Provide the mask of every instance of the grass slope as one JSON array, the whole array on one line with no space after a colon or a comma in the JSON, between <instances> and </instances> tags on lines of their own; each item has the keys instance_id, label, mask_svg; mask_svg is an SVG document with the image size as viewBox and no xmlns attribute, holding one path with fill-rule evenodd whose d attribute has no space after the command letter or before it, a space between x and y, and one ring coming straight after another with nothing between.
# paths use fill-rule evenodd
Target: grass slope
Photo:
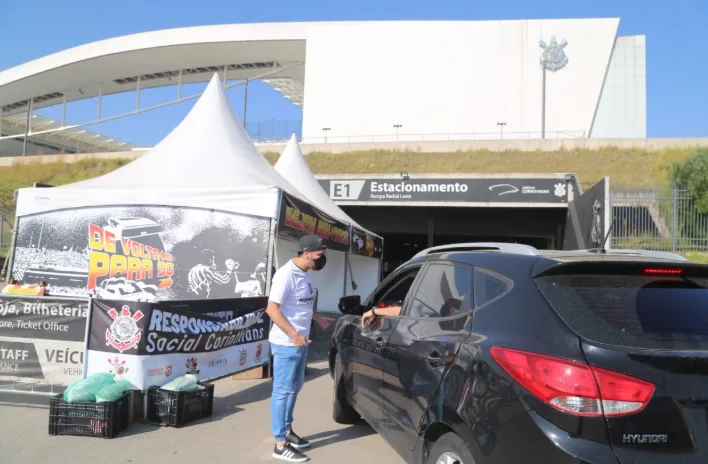
<instances>
[{"instance_id":1,"label":"grass slope","mask_svg":"<svg viewBox=\"0 0 708 464\"><path fill-rule=\"evenodd\" d=\"M582 185L591 186L606 176L611 176L611 188L661 188L668 185L668 171L673 162L683 160L696 150L691 148L668 149L658 152L649 152L639 149L625 149L606 148L598 150L563 150L551 152L528 152L513 150L494 152L485 150L448 153L430 153L379 151L353 152L344 154L312 153L306 157L313 172L317 174L344 174L397 173L401 171L412 173L534 173L567 172L576 173ZM272 164L278 157L278 153L265 153Z\"/></svg>"},{"instance_id":2,"label":"grass slope","mask_svg":"<svg viewBox=\"0 0 708 464\"><path fill-rule=\"evenodd\" d=\"M495 152L484 150L448 153L429 153L394 151L376 151L350 152L345 154L313 153L306 157L312 171L317 174L348 174L397 173L404 170L413 173L532 173L571 172L576 173L583 184L592 185L605 176L610 176L612 188L659 188L667 185L669 168L673 162L683 160L693 152L692 148L669 149L658 152L649 152L639 149L618 149L609 147L597 150L562 150L551 152L526 152L514 150ZM37 182L60 185L102 175L128 163L127 159L88 159L73 163L60 162L43 164L38 163L20 164L8 167L0 167L0 186L16 188ZM278 153L268 152L264 156L273 164L277 159Z\"/></svg>"}]
</instances>

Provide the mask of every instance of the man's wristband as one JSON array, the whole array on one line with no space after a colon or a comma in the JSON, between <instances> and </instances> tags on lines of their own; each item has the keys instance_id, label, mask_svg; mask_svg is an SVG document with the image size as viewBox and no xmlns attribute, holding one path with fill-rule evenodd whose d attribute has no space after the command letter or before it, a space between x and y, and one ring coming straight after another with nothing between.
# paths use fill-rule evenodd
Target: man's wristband
<instances>
[{"instance_id":1,"label":"man's wristband","mask_svg":"<svg viewBox=\"0 0 708 464\"><path fill-rule=\"evenodd\" d=\"M371 311L372 311L372 315L376 318L378 317L375 312L375 308L372 308Z\"/></svg>"}]
</instances>

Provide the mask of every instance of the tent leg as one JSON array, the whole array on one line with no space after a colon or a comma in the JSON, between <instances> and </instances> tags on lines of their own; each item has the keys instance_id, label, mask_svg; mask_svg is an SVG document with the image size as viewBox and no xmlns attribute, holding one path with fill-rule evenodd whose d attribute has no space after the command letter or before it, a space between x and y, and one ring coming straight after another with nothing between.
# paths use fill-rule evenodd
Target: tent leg
<instances>
[{"instance_id":1,"label":"tent leg","mask_svg":"<svg viewBox=\"0 0 708 464\"><path fill-rule=\"evenodd\" d=\"M272 245L268 247L267 265L268 263L271 266L267 266L266 272L266 276L265 295L269 295L270 287L273 275L272 268L278 269L277 256L276 248L277 244L276 236L277 220L272 219L270 224L269 237L269 243Z\"/></svg>"},{"instance_id":2,"label":"tent leg","mask_svg":"<svg viewBox=\"0 0 708 464\"><path fill-rule=\"evenodd\" d=\"M347 296L347 285L348 277L349 261L350 255L349 253L345 253L345 260L344 267L345 265L344 273L343 292L342 296L344 297Z\"/></svg>"},{"instance_id":3,"label":"tent leg","mask_svg":"<svg viewBox=\"0 0 708 464\"><path fill-rule=\"evenodd\" d=\"M5 266L7 270L5 277L8 282L12 276L12 270L14 263L14 251L17 237L18 229L18 225L19 219L17 213L15 213L15 217L11 240L10 247L8 251L8 255L5 262Z\"/></svg>"},{"instance_id":4,"label":"tent leg","mask_svg":"<svg viewBox=\"0 0 708 464\"><path fill-rule=\"evenodd\" d=\"M272 245L268 247L268 257L267 261L268 263L266 277L266 295L270 293L270 288L273 275L272 269L278 269L277 254L277 231L278 219L272 219L271 222L269 234L269 243ZM274 359L272 354L269 349L266 378L273 378L273 363ZM272 330L273 324L271 320L269 330ZM268 344L268 345L270 349L270 344Z\"/></svg>"}]
</instances>

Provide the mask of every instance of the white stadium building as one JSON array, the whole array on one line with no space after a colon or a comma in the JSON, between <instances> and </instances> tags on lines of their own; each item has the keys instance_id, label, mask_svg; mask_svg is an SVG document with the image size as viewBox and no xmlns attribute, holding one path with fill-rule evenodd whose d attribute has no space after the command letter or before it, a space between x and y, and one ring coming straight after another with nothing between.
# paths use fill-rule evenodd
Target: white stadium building
<instances>
[{"instance_id":1,"label":"white stadium building","mask_svg":"<svg viewBox=\"0 0 708 464\"><path fill-rule=\"evenodd\" d=\"M109 119L101 111L103 97L124 92L136 93L135 108L109 118L123 117L187 100L181 93L183 84L208 81L216 71L225 79L227 87L240 86L247 92L249 81L264 81L302 109L301 142L320 143L325 138L350 142L430 140L577 138L646 138L646 69L644 36L617 37L619 18L587 19L482 21L424 21L237 24L162 30L102 40L55 53L0 72L0 137L17 155L24 149L34 152L130 150L133 145L85 130L85 126ZM90 98L97 102L96 117L90 121L70 121L63 117L51 119L34 114L38 109ZM140 90L164 86L175 86L174 100L150 107L140 104ZM26 132L30 147L23 147Z\"/></svg>"}]
</instances>

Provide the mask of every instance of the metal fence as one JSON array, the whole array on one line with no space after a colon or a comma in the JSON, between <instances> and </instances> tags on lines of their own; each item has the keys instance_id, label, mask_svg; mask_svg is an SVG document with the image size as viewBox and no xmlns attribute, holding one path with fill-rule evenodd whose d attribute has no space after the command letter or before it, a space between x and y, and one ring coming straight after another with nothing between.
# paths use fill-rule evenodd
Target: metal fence
<instances>
[{"instance_id":1,"label":"metal fence","mask_svg":"<svg viewBox=\"0 0 708 464\"><path fill-rule=\"evenodd\" d=\"M540 132L519 132L507 131L485 132L468 132L412 133L406 132L403 127L397 131L393 128L387 133L367 135L341 135L328 128L322 131L321 135L302 137L302 120L272 120L247 122L245 128L251 139L261 144L281 144L288 141L294 133L299 143L311 144L332 143L346 144L355 143L406 142L439 141L503 140L530 140L543 138L556 140L563 139L580 139L585 138L585 132L569 130L561 131L549 131L544 134Z\"/></svg>"},{"instance_id":2,"label":"metal fence","mask_svg":"<svg viewBox=\"0 0 708 464\"><path fill-rule=\"evenodd\" d=\"M261 121L247 122L245 128L252 140L258 142L265 142L280 143L289 140L294 132L299 142L302 142L302 120L272 120L270 121Z\"/></svg>"},{"instance_id":3,"label":"metal fence","mask_svg":"<svg viewBox=\"0 0 708 464\"><path fill-rule=\"evenodd\" d=\"M612 219L611 247L621 249L650 249L664 251L708 251L708 214L702 214L696 209L695 201L686 190L679 189L659 190L648 190L612 190L611 195Z\"/></svg>"}]
</instances>

